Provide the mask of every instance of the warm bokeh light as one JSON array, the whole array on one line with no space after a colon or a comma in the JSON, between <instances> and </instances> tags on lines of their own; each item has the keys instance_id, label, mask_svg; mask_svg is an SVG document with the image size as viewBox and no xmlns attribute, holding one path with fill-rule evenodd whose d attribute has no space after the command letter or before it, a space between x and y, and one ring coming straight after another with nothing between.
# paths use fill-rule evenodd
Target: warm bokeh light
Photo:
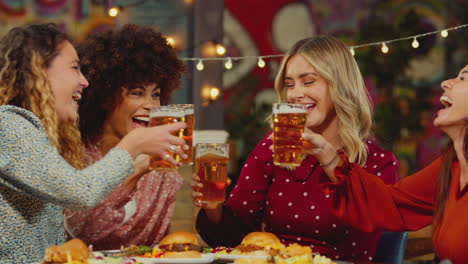
<instances>
[{"instance_id":1,"label":"warm bokeh light","mask_svg":"<svg viewBox=\"0 0 468 264\"><path fill-rule=\"evenodd\" d=\"M215 100L219 97L220 93L220 92L219 88L215 87L212 87L210 90L210 100L214 101Z\"/></svg>"},{"instance_id":2,"label":"warm bokeh light","mask_svg":"<svg viewBox=\"0 0 468 264\"><path fill-rule=\"evenodd\" d=\"M419 47L419 43L415 37L412 43L412 47L414 48L418 48Z\"/></svg>"},{"instance_id":3,"label":"warm bokeh light","mask_svg":"<svg viewBox=\"0 0 468 264\"><path fill-rule=\"evenodd\" d=\"M119 13L120 9L117 7L113 7L109 9L108 12L109 16L114 17L116 17Z\"/></svg>"},{"instance_id":4,"label":"warm bokeh light","mask_svg":"<svg viewBox=\"0 0 468 264\"><path fill-rule=\"evenodd\" d=\"M355 54L354 48L351 47L350 49L350 53L351 53L353 57Z\"/></svg>"},{"instance_id":5,"label":"warm bokeh light","mask_svg":"<svg viewBox=\"0 0 468 264\"><path fill-rule=\"evenodd\" d=\"M166 40L169 45L173 47L177 46L176 45L175 39L171 37L167 37Z\"/></svg>"},{"instance_id":6,"label":"warm bokeh light","mask_svg":"<svg viewBox=\"0 0 468 264\"><path fill-rule=\"evenodd\" d=\"M224 55L226 52L226 48L221 44L216 44L216 51L218 55Z\"/></svg>"}]
</instances>

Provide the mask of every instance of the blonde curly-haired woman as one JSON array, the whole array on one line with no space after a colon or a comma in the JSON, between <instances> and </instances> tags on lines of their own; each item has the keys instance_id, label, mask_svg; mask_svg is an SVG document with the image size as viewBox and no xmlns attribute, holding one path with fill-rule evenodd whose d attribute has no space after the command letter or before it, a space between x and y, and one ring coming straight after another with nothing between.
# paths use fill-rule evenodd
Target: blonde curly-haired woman
<instances>
[{"instance_id":1,"label":"blonde curly-haired woman","mask_svg":"<svg viewBox=\"0 0 468 264\"><path fill-rule=\"evenodd\" d=\"M170 134L186 126L180 123L160 127L135 129L124 138L98 162L83 169L83 149L76 124L78 117L77 110L82 91L88 86L88 82L80 70L80 62L75 49L67 35L61 32L52 24L45 24L13 29L0 40L0 210L2 217L0 224L0 263L23 263L40 262L47 246L64 243L63 212L64 208L77 210L92 207L102 199L119 183L132 175L134 168L134 160L141 154L153 154L163 157L172 145L184 144L183 140Z\"/></svg>"}]
</instances>

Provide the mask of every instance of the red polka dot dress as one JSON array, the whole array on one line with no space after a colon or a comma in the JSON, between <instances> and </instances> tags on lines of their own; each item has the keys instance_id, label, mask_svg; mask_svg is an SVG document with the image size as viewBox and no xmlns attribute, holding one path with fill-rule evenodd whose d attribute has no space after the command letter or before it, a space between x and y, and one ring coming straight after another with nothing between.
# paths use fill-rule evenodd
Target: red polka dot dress
<instances>
[{"instance_id":1,"label":"red polka dot dress","mask_svg":"<svg viewBox=\"0 0 468 264\"><path fill-rule=\"evenodd\" d=\"M379 233L364 233L352 228L337 218L332 214L330 197L322 191L320 183L328 181L328 177L323 171L315 157L309 155L303 160L301 165L293 171L273 165L272 158L272 152L269 148L272 142L267 135L256 147L247 159L236 184L225 203L221 222L215 225L209 222L203 210L200 211L197 221L197 229L205 241L211 245L219 245L232 246L239 244L243 236L249 232L262 230L274 233L286 244L297 243L305 245L310 245L313 251L334 259L355 260L372 260L378 241ZM368 161L363 169L377 175L387 184L394 184L397 180L397 161L393 154L380 148L372 142L368 140L367 145L369 153Z\"/></svg>"}]
</instances>

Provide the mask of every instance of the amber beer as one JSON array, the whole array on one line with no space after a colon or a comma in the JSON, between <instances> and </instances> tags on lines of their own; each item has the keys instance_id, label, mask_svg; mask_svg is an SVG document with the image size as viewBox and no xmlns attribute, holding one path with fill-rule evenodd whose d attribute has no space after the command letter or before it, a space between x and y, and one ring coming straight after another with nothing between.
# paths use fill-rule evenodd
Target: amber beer
<instances>
[{"instance_id":1,"label":"amber beer","mask_svg":"<svg viewBox=\"0 0 468 264\"><path fill-rule=\"evenodd\" d=\"M304 130L306 119L307 105L297 104L278 103L273 105L273 140L274 148L273 161L275 165L296 167L301 164L303 152L302 139L302 134Z\"/></svg>"},{"instance_id":2,"label":"amber beer","mask_svg":"<svg viewBox=\"0 0 468 264\"><path fill-rule=\"evenodd\" d=\"M189 146L189 149L184 152L188 157L187 159L181 159L181 161L182 165L189 166L193 164L193 133L195 120L194 111L194 105L192 104L176 104L178 105L174 105L183 109L185 113L184 120L186 124L186 128L183 131L183 138L188 146Z\"/></svg>"},{"instance_id":3,"label":"amber beer","mask_svg":"<svg viewBox=\"0 0 468 264\"><path fill-rule=\"evenodd\" d=\"M176 107L168 106L156 106L151 109L150 114L150 120L149 125L150 127L163 125L173 123L180 122L184 122L184 111ZM176 166L161 158L156 156L152 155L150 161L150 170L169 171L177 169ZM177 161L180 161L180 157L174 153L168 152L167 154ZM173 133L173 135L181 137L183 132L182 130Z\"/></svg>"},{"instance_id":4,"label":"amber beer","mask_svg":"<svg viewBox=\"0 0 468 264\"><path fill-rule=\"evenodd\" d=\"M198 143L195 148L195 170L200 179L200 183L202 183L203 187L198 189L198 192L202 193L202 196L196 200L202 202L223 202L225 199L225 193L227 177L229 151L228 144L216 143Z\"/></svg>"}]
</instances>

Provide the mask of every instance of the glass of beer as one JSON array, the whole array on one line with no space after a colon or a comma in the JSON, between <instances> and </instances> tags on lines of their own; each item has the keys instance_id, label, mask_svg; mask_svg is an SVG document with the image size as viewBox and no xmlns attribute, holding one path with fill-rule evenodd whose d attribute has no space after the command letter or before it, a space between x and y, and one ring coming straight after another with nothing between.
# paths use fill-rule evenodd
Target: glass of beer
<instances>
[{"instance_id":1,"label":"glass of beer","mask_svg":"<svg viewBox=\"0 0 468 264\"><path fill-rule=\"evenodd\" d=\"M186 159L181 159L181 161L180 161L182 165L189 166L193 164L193 133L195 120L194 111L194 105L192 104L176 104L175 106L179 107L183 109L185 113L184 118L184 122L186 123L186 127L183 131L183 138L188 146L189 146L189 149L183 152L189 157Z\"/></svg>"},{"instance_id":2,"label":"glass of beer","mask_svg":"<svg viewBox=\"0 0 468 264\"><path fill-rule=\"evenodd\" d=\"M155 106L150 109L150 118L149 125L150 127L162 125L179 122L183 122L184 120L185 113L183 109L168 105L170 106ZM161 158L152 155L150 159L150 170L167 171L175 170L178 168L171 163ZM166 153L174 159L180 163L181 157L171 152ZM174 132L174 135L183 138L183 129L178 131Z\"/></svg>"},{"instance_id":3,"label":"glass of beer","mask_svg":"<svg viewBox=\"0 0 468 264\"><path fill-rule=\"evenodd\" d=\"M282 103L277 103L273 105L273 153L273 161L275 165L296 167L301 164L303 152L302 134L304 130L306 120L307 106L309 105Z\"/></svg>"},{"instance_id":4,"label":"glass of beer","mask_svg":"<svg viewBox=\"0 0 468 264\"><path fill-rule=\"evenodd\" d=\"M195 147L195 170L203 186L203 187L195 191L202 193L202 196L197 199L198 202L217 202L222 203L225 199L225 191L227 184L227 176L229 152L228 144L220 143L198 143Z\"/></svg>"}]
</instances>

